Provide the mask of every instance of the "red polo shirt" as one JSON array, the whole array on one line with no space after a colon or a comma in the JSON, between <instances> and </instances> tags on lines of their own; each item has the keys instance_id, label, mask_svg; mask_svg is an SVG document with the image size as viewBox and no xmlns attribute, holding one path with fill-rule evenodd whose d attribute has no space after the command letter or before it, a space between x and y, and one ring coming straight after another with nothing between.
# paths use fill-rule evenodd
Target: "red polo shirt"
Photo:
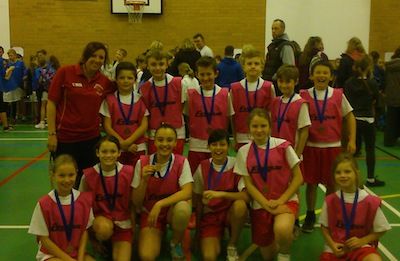
<instances>
[{"instance_id":1,"label":"red polo shirt","mask_svg":"<svg viewBox=\"0 0 400 261\"><path fill-rule=\"evenodd\" d=\"M100 125L99 109L103 99L108 94L113 92L115 88L110 80L99 72L91 79L86 78L79 64L75 65L71 65L60 68L53 79L49 90L48 99L52 101L56 104L56 128L58 141L66 143L78 142L91 139L100 135L99 123Z\"/></svg>"}]
</instances>

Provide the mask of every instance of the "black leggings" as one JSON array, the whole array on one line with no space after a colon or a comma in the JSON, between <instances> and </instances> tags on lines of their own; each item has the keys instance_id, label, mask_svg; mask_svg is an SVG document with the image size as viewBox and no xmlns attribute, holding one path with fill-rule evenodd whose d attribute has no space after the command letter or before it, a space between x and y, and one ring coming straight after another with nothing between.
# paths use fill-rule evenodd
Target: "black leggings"
<instances>
[{"instance_id":1,"label":"black leggings","mask_svg":"<svg viewBox=\"0 0 400 261\"><path fill-rule=\"evenodd\" d=\"M376 161L375 156L375 147L376 133L375 124L360 120L356 120L356 151L360 151L362 142L364 139L365 145L366 158L367 170L368 178L371 178L370 179L374 178L375 162Z\"/></svg>"},{"instance_id":2,"label":"black leggings","mask_svg":"<svg viewBox=\"0 0 400 261\"><path fill-rule=\"evenodd\" d=\"M80 181L83 174L83 169L91 167L98 163L98 159L96 155L96 151L95 147L100 138L101 137L96 137L96 138L88 140L78 142L70 143L57 143L57 150L55 156L63 154L68 154L72 156L76 160L78 167L78 176L77 176L74 188L77 189L79 188Z\"/></svg>"}]
</instances>

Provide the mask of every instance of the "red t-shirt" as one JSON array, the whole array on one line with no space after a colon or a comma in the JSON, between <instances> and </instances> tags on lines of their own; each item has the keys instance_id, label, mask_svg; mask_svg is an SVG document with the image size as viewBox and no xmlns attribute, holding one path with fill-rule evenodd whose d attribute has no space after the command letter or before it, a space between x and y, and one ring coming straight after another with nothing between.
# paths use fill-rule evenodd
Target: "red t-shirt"
<instances>
[{"instance_id":1,"label":"red t-shirt","mask_svg":"<svg viewBox=\"0 0 400 261\"><path fill-rule=\"evenodd\" d=\"M48 98L56 104L56 125L57 137L60 142L71 143L92 139L100 135L99 123L100 125L99 109L102 102L106 95L113 92L115 88L110 80L98 71L93 78L87 79L82 70L80 64L75 65L70 65L60 68L53 79L49 91Z\"/></svg>"}]
</instances>

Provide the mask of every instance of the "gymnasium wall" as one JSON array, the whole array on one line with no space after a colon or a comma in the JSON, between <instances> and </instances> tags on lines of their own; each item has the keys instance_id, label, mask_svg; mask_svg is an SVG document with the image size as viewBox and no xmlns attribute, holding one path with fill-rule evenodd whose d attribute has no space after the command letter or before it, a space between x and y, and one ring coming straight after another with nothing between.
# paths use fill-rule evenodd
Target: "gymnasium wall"
<instances>
[{"instance_id":1,"label":"gymnasium wall","mask_svg":"<svg viewBox=\"0 0 400 261\"><path fill-rule=\"evenodd\" d=\"M238 48L245 43L253 43L259 50L264 50L264 42L270 33L269 26L265 29L265 20L266 1L210 0L163 0L163 12L162 16L144 15L142 24L128 24L126 15L112 15L110 11L111 5L109 0L8 0L10 10L11 46L21 46L25 48L25 54L29 55L38 49L45 48L51 53L57 55L63 64L76 62L79 58L84 45L91 40L97 40L107 42L112 53L119 47L128 49L128 59L134 59L136 55L145 50L152 40L157 39L165 43L167 50L180 43L183 38L190 37L196 32L201 32L205 35L207 43L217 54L223 54L224 45L231 44ZM382 55L386 52L391 52L400 45L400 17L398 13L400 6L400 0L371 0L369 50L378 50ZM338 15L340 20L341 9L331 11ZM4 23L1 21L2 35L4 36ZM351 23L358 18L354 17L347 22ZM337 32L331 34L340 34L341 28L337 28ZM310 21L306 16L303 21Z\"/></svg>"},{"instance_id":2,"label":"gymnasium wall","mask_svg":"<svg viewBox=\"0 0 400 261\"><path fill-rule=\"evenodd\" d=\"M375 50L380 53L382 58L385 52L393 52L396 48L400 47L400 0L371 0L371 10L372 8L370 23L370 51Z\"/></svg>"},{"instance_id":3,"label":"gymnasium wall","mask_svg":"<svg viewBox=\"0 0 400 261\"><path fill-rule=\"evenodd\" d=\"M224 47L229 44L239 47L246 43L251 43L262 51L264 44L265 1L213 0L163 0L163 15L144 15L142 24L129 24L127 15L121 15L111 14L111 5L109 0L10 0L11 46L23 46L27 55L31 54L37 50L44 48L50 53L58 56L63 64L77 62L86 43L93 40L101 41L107 43L112 54L118 48L125 48L128 52L128 58L133 61L137 54L142 53L153 40L159 40L163 42L167 50L179 45L185 37L191 38L195 33L200 32L205 36L207 44L213 49L215 54L223 54Z\"/></svg>"}]
</instances>

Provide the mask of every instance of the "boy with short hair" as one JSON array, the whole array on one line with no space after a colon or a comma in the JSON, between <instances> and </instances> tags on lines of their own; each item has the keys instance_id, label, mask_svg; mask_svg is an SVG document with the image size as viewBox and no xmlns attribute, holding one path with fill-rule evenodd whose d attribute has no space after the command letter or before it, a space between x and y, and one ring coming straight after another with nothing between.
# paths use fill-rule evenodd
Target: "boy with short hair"
<instances>
[{"instance_id":1,"label":"boy with short hair","mask_svg":"<svg viewBox=\"0 0 400 261\"><path fill-rule=\"evenodd\" d=\"M177 145L174 150L174 153L182 155L184 146L185 136L185 130L182 112L184 97L182 92L181 77L174 77L165 73L168 66L167 53L157 49L155 49L148 52L146 56L147 67L152 76L148 81L144 82L139 91L150 114L149 119L148 134L149 138L148 145L148 154L153 154L156 150L154 144L154 137L155 131L162 123L166 123L174 127L177 132Z\"/></svg>"}]
</instances>

